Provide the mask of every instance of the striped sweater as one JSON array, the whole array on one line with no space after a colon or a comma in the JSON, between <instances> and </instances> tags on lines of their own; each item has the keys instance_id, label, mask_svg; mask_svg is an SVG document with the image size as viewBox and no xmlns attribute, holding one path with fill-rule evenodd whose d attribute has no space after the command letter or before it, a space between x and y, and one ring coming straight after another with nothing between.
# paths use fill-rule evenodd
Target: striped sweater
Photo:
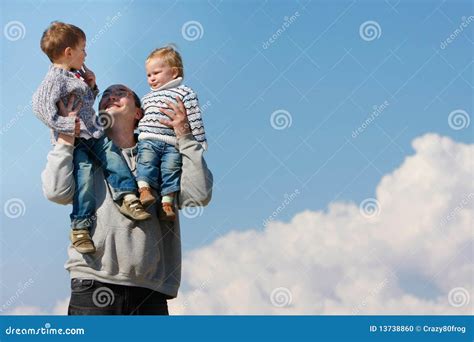
<instances>
[{"instance_id":1,"label":"striped sweater","mask_svg":"<svg viewBox=\"0 0 474 342\"><path fill-rule=\"evenodd\" d=\"M39 87L33 95L32 108L36 116L47 126L52 129L52 141L53 145L57 141L58 133L63 133L69 135L74 135L75 125L75 121L74 117L64 117L58 114L57 102L61 100L67 104L70 94L75 94L75 105L82 104L78 114L80 121L80 136L84 138L99 138L104 134L103 129L97 120L96 114L93 108L94 103L98 90L94 91L82 80L76 77L74 73L55 66L51 65L48 72Z\"/></svg>"},{"instance_id":2,"label":"striped sweater","mask_svg":"<svg viewBox=\"0 0 474 342\"><path fill-rule=\"evenodd\" d=\"M172 145L177 146L177 139L173 129L166 126L160 123L159 119L169 120L168 116L159 110L162 108L168 108L165 101L176 103L175 97L177 96L183 101L190 126L191 132L195 139L203 145L204 149L207 149L207 144L203 122L197 96L195 92L190 88L181 84L182 78L180 77L169 82L157 89L153 90L142 98L142 107L144 111L144 116L140 121L138 126L139 134L138 140L159 140Z\"/></svg>"}]
</instances>

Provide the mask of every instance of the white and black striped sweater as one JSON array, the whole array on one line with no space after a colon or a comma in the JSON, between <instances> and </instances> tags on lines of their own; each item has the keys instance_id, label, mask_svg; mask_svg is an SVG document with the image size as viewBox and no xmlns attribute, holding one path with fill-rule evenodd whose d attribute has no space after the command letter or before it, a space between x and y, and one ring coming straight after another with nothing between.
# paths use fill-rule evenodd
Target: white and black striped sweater
<instances>
[{"instance_id":1,"label":"white and black striped sweater","mask_svg":"<svg viewBox=\"0 0 474 342\"><path fill-rule=\"evenodd\" d=\"M138 140L160 140L172 145L177 146L177 139L173 129L166 126L160 123L159 119L169 120L169 117L160 110L162 108L168 108L165 101L176 103L175 98L178 96L184 104L191 131L195 139L202 144L205 149L207 149L207 142L201 113L196 93L190 88L185 85L181 85L182 78L180 77L169 82L157 89L153 90L142 98L142 107L144 111L144 116L140 121L138 126L139 134Z\"/></svg>"}]
</instances>

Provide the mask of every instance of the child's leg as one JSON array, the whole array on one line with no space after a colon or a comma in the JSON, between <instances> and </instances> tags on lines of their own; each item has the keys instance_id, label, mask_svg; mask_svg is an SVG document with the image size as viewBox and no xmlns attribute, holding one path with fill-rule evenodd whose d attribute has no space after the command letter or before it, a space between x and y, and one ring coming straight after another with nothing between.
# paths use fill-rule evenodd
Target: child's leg
<instances>
[{"instance_id":1,"label":"child's leg","mask_svg":"<svg viewBox=\"0 0 474 342\"><path fill-rule=\"evenodd\" d=\"M160 177L160 171L159 167L160 161L160 149L159 147L160 143L148 140L142 140L138 142L137 169L137 179L140 195L140 200L145 207L148 207L156 201L155 197L151 194L151 187L155 189L159 188L158 180Z\"/></svg>"},{"instance_id":2,"label":"child's leg","mask_svg":"<svg viewBox=\"0 0 474 342\"><path fill-rule=\"evenodd\" d=\"M94 193L93 166L92 159L88 154L88 148L84 140L77 138L73 158L74 167L73 174L76 186L73 201L73 210L70 216L71 220L71 227L73 230L71 233L71 241L74 248L81 253L92 253L96 251L90 236L89 230L93 222L96 205Z\"/></svg>"},{"instance_id":3,"label":"child's leg","mask_svg":"<svg viewBox=\"0 0 474 342\"><path fill-rule=\"evenodd\" d=\"M119 201L123 199L120 209L121 212L128 217L135 220L145 220L152 216L145 212L136 195L138 190L134 175L131 172L119 148L115 146L111 140L104 136L101 138L93 140L92 152L99 163L102 167L108 183L113 190L112 194L114 201Z\"/></svg>"},{"instance_id":4,"label":"child's leg","mask_svg":"<svg viewBox=\"0 0 474 342\"><path fill-rule=\"evenodd\" d=\"M179 152L174 146L167 144L162 156L161 169L162 181L161 185L162 205L161 218L172 220L175 220L174 203L175 194L180 190L180 181L182 162L181 154Z\"/></svg>"}]
</instances>

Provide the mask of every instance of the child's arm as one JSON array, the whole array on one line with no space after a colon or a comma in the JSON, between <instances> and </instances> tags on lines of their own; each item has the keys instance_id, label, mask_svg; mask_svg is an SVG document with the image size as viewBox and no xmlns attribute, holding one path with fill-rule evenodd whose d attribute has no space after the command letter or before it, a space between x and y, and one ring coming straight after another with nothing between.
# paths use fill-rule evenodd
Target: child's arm
<instances>
[{"instance_id":1,"label":"child's arm","mask_svg":"<svg viewBox=\"0 0 474 342\"><path fill-rule=\"evenodd\" d=\"M57 83L51 82L44 82L38 89L33 96L33 111L38 118L46 125L50 128L59 133L62 133L68 135L74 135L75 127L75 117L64 117L59 115L57 103L61 101L60 94L60 86L58 81Z\"/></svg>"}]
</instances>

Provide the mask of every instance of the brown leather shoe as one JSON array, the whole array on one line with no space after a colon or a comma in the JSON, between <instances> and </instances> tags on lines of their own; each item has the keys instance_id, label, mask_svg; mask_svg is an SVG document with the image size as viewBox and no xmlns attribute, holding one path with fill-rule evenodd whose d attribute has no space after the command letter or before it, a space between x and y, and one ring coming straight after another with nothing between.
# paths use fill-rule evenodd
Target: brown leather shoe
<instances>
[{"instance_id":1,"label":"brown leather shoe","mask_svg":"<svg viewBox=\"0 0 474 342\"><path fill-rule=\"evenodd\" d=\"M70 234L70 238L72 245L78 252L83 254L90 253L94 253L96 250L88 230L86 229L73 229Z\"/></svg>"},{"instance_id":2,"label":"brown leather shoe","mask_svg":"<svg viewBox=\"0 0 474 342\"><path fill-rule=\"evenodd\" d=\"M145 209L149 207L156 202L156 198L152 195L150 187L141 187L143 188L139 188L140 197L140 201Z\"/></svg>"},{"instance_id":3,"label":"brown leather shoe","mask_svg":"<svg viewBox=\"0 0 474 342\"><path fill-rule=\"evenodd\" d=\"M161 203L163 204L159 207L158 212L159 219L166 221L174 221L176 218L176 213L175 215L173 204L169 203Z\"/></svg>"}]
</instances>

